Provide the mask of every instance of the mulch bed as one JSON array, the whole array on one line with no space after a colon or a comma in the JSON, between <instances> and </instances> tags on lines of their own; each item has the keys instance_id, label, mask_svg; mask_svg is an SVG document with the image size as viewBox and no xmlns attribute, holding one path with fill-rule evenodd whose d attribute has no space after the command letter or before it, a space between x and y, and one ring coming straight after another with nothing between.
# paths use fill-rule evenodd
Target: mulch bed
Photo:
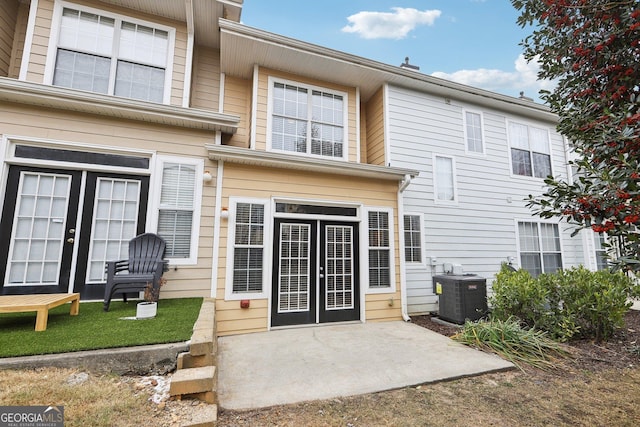
<instances>
[{"instance_id":1,"label":"mulch bed","mask_svg":"<svg viewBox=\"0 0 640 427\"><path fill-rule=\"evenodd\" d=\"M592 340L574 340L566 344L574 356L554 373L562 376L563 372L570 376L574 370L597 371L614 368L619 369L631 368L640 366L640 311L630 310L625 317L625 326L617 331L609 340L602 342L596 342ZM449 325L438 322L437 316L424 315L411 317L413 323L449 337L459 331L460 326Z\"/></svg>"}]
</instances>

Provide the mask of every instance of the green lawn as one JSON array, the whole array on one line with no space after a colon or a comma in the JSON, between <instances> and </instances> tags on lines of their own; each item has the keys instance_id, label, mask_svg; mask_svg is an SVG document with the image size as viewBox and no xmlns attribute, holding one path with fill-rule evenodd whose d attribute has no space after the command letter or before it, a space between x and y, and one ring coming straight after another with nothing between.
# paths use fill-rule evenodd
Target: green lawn
<instances>
[{"instance_id":1,"label":"green lawn","mask_svg":"<svg viewBox=\"0 0 640 427\"><path fill-rule=\"evenodd\" d=\"M102 302L80 303L79 316L69 316L70 303L51 309L49 313L47 330L39 332L34 331L36 313L0 313L0 357L6 357L58 353L74 351L164 343L185 341L191 338L192 329L200 310L202 298L159 300L157 316L151 319L139 320L124 319L128 317L135 317L137 301L125 303L120 300L112 301L109 312L103 312Z\"/></svg>"}]
</instances>

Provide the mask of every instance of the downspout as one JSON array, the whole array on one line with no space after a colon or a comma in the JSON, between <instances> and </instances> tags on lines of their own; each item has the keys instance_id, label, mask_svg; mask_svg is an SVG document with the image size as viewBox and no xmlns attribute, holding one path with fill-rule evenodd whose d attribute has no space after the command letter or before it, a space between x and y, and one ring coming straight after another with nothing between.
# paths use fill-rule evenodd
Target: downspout
<instances>
[{"instance_id":1,"label":"downspout","mask_svg":"<svg viewBox=\"0 0 640 427\"><path fill-rule=\"evenodd\" d=\"M214 224L213 249L211 283L211 292L210 296L215 299L217 290L217 284L219 261L220 238L222 203L222 190L223 184L224 164L224 160L218 160L216 178Z\"/></svg>"},{"instance_id":2,"label":"downspout","mask_svg":"<svg viewBox=\"0 0 640 427\"><path fill-rule=\"evenodd\" d=\"M407 322L411 320L408 314L407 306L406 271L405 258L402 252L405 246L404 237L403 224L404 212L403 193L411 182L412 178L409 174L406 174L401 182L399 186L397 197L398 197L398 228L400 252L400 278L401 300L401 312L403 320Z\"/></svg>"},{"instance_id":3,"label":"downspout","mask_svg":"<svg viewBox=\"0 0 640 427\"><path fill-rule=\"evenodd\" d=\"M186 108L190 108L190 100L192 80L193 66L194 37L194 13L192 0L185 0L187 23L187 43L186 58L184 82L182 101L182 107Z\"/></svg>"}]
</instances>

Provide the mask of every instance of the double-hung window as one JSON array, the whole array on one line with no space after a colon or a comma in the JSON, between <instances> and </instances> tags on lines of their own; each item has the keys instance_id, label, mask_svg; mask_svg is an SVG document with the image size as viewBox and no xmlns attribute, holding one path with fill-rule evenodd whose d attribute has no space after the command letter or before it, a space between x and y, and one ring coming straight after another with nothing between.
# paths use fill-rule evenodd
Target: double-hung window
<instances>
[{"instance_id":1,"label":"double-hung window","mask_svg":"<svg viewBox=\"0 0 640 427\"><path fill-rule=\"evenodd\" d=\"M297 153L339 159L346 159L346 94L295 83L275 81L270 79L270 104L271 108L270 127L270 146L272 150Z\"/></svg>"},{"instance_id":2,"label":"double-hung window","mask_svg":"<svg viewBox=\"0 0 640 427\"><path fill-rule=\"evenodd\" d=\"M266 257L265 237L267 233L267 224L268 202L264 200L252 199L231 199L230 204L229 233L227 239L228 243L227 254L227 283L231 284L225 289L225 299L235 299L259 297L264 297L265 287Z\"/></svg>"},{"instance_id":3,"label":"double-hung window","mask_svg":"<svg viewBox=\"0 0 640 427\"><path fill-rule=\"evenodd\" d=\"M465 111L464 113L466 150L469 153L473 153L480 154L484 153L484 145L482 127L482 117L480 113Z\"/></svg>"},{"instance_id":4,"label":"double-hung window","mask_svg":"<svg viewBox=\"0 0 640 427\"><path fill-rule=\"evenodd\" d=\"M404 234L405 256L405 261L409 263L422 263L421 225L421 220L420 215L409 214L404 216Z\"/></svg>"},{"instance_id":5,"label":"double-hung window","mask_svg":"<svg viewBox=\"0 0 640 427\"><path fill-rule=\"evenodd\" d=\"M368 270L369 276L369 289L387 289L391 288L391 264L392 260L391 249L390 226L390 213L385 211L368 211L368 250L369 266Z\"/></svg>"},{"instance_id":6,"label":"double-hung window","mask_svg":"<svg viewBox=\"0 0 640 427\"><path fill-rule=\"evenodd\" d=\"M434 183L435 197L437 201L446 201L451 202L456 200L455 175L455 167L453 158L448 156L434 155Z\"/></svg>"},{"instance_id":7,"label":"double-hung window","mask_svg":"<svg viewBox=\"0 0 640 427\"><path fill-rule=\"evenodd\" d=\"M196 259L199 221L198 207L201 197L202 187L202 181L196 178L202 176L203 165L201 160L181 159L172 159L160 160L161 172L157 218L157 233L167 242L166 255L173 263L180 264L196 263Z\"/></svg>"},{"instance_id":8,"label":"double-hung window","mask_svg":"<svg viewBox=\"0 0 640 427\"><path fill-rule=\"evenodd\" d=\"M80 10L63 6L59 22L59 30L51 81L53 85L147 101L162 103L168 99L170 81L169 70L170 53L174 30L137 21L124 19L119 16L92 10Z\"/></svg>"},{"instance_id":9,"label":"double-hung window","mask_svg":"<svg viewBox=\"0 0 640 427\"><path fill-rule=\"evenodd\" d=\"M511 149L511 155L512 171L514 175L530 176L540 178L545 178L552 174L550 149L549 132L545 129L535 127L519 123L509 122L509 137Z\"/></svg>"},{"instance_id":10,"label":"double-hung window","mask_svg":"<svg viewBox=\"0 0 640 427\"><path fill-rule=\"evenodd\" d=\"M552 273L558 270L562 269L562 258L559 229L557 224L530 222L518 222L518 236L521 267L529 272L535 277L542 273Z\"/></svg>"}]
</instances>

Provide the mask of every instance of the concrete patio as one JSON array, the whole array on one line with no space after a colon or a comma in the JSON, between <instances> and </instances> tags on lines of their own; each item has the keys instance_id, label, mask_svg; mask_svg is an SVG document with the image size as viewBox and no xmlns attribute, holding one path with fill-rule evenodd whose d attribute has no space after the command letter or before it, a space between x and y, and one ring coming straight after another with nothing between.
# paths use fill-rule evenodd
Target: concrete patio
<instances>
[{"instance_id":1,"label":"concrete patio","mask_svg":"<svg viewBox=\"0 0 640 427\"><path fill-rule=\"evenodd\" d=\"M434 332L413 324L398 321L381 323L347 324L290 329L243 335L222 337L218 339L218 392L219 406L228 409L246 409L368 393L457 378L513 368L512 364L496 356L475 350Z\"/></svg>"}]
</instances>

